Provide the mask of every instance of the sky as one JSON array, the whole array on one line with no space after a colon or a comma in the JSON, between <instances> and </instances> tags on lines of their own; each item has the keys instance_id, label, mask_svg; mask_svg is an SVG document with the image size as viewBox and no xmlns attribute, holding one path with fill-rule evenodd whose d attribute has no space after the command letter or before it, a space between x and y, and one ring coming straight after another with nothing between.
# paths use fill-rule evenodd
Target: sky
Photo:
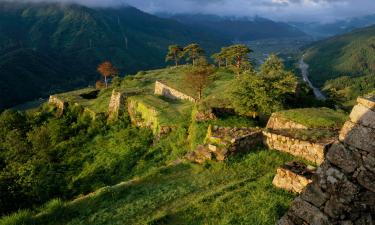
<instances>
[{"instance_id":1,"label":"sky","mask_svg":"<svg viewBox=\"0 0 375 225\"><path fill-rule=\"evenodd\" d=\"M230 16L238 16L240 17L247 16L251 17L256 15L280 21L312 21L331 22L336 20L372 14L375 14L375 0L25 0L28 1L57 1L61 2L72 1L91 6L116 6L124 4L129 4L149 13L197 13L212 14Z\"/></svg>"}]
</instances>

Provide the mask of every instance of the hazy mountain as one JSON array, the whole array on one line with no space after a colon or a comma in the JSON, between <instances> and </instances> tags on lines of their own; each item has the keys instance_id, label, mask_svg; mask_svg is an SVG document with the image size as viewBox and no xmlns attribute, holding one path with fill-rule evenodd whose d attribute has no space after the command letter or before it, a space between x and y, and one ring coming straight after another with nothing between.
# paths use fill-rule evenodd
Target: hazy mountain
<instances>
[{"instance_id":1,"label":"hazy mountain","mask_svg":"<svg viewBox=\"0 0 375 225\"><path fill-rule=\"evenodd\" d=\"M250 41L259 39L301 37L305 36L307 35L297 28L282 22L277 22L267 19L261 17L247 18L226 17L222 17L214 15L195 14L161 14L162 17L174 19L182 23L204 30L216 33L233 40L244 41Z\"/></svg>"},{"instance_id":2,"label":"hazy mountain","mask_svg":"<svg viewBox=\"0 0 375 225\"><path fill-rule=\"evenodd\" d=\"M354 30L355 29L370 26L375 24L375 15L368 15L368 16L352 18L345 20L340 20L335 22L329 23L315 23L317 22L311 23L297 22L289 23L292 25L313 37L318 38L324 38L337 35L346 33Z\"/></svg>"},{"instance_id":3,"label":"hazy mountain","mask_svg":"<svg viewBox=\"0 0 375 225\"><path fill-rule=\"evenodd\" d=\"M0 77L0 109L58 91L93 84L98 77L96 67L102 60L110 60L118 67L123 75L143 70L159 67L165 65L164 59L167 46L174 43L185 44L192 42L198 42L209 51L220 47L226 44L226 40L205 32L196 30L173 20L159 18L131 7L113 8L88 8L83 6L67 4L27 3L20 3L0 2Z\"/></svg>"}]
</instances>

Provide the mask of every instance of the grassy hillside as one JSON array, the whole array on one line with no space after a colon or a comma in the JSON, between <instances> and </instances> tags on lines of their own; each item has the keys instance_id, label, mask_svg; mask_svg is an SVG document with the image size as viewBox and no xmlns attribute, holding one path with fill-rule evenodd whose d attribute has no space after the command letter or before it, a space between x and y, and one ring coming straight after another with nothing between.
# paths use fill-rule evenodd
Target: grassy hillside
<instances>
[{"instance_id":1,"label":"grassy hillside","mask_svg":"<svg viewBox=\"0 0 375 225\"><path fill-rule=\"evenodd\" d=\"M0 2L0 87L1 109L43 96L53 92L70 89L79 86L92 85L98 78L95 68L102 61L109 60L119 69L122 75L136 72L135 71L160 67L165 64L164 60L167 46L176 43L183 45L192 42L198 42L210 52L224 45L226 41L205 32L196 30L172 20L158 18L130 7L124 7L116 9L108 8L97 8L93 9L77 5L37 3Z\"/></svg>"},{"instance_id":2,"label":"grassy hillside","mask_svg":"<svg viewBox=\"0 0 375 225\"><path fill-rule=\"evenodd\" d=\"M314 44L307 49L305 55L306 60L310 67L311 78L313 82L319 86L324 86L325 81L342 76L346 76L355 77L374 74L375 70L375 25L367 28L357 30L353 32L325 40Z\"/></svg>"},{"instance_id":3,"label":"grassy hillside","mask_svg":"<svg viewBox=\"0 0 375 225\"><path fill-rule=\"evenodd\" d=\"M34 212L21 212L10 217L6 217L0 220L2 224L116 224L234 224L274 224L284 213L294 197L292 194L277 189L272 186L272 181L275 169L279 166L291 159L291 157L281 153L260 149L252 151L252 153L232 159L225 164L215 163L206 164L204 167L190 164L163 167L152 171L149 175L112 187L103 188L88 196L69 202L54 200Z\"/></svg>"}]
</instances>

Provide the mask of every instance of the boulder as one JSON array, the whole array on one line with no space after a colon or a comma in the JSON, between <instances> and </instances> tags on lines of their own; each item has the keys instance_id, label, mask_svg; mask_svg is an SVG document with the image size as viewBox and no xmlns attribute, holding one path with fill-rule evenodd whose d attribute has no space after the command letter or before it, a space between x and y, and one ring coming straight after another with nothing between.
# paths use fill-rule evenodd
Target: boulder
<instances>
[{"instance_id":1,"label":"boulder","mask_svg":"<svg viewBox=\"0 0 375 225\"><path fill-rule=\"evenodd\" d=\"M346 144L359 149L366 151L370 153L375 153L375 129L370 128L362 126L358 124L356 124L350 121L349 121L347 122L346 122L340 133L339 139Z\"/></svg>"},{"instance_id":2,"label":"boulder","mask_svg":"<svg viewBox=\"0 0 375 225\"><path fill-rule=\"evenodd\" d=\"M375 129L375 111L369 109L361 104L357 104L353 109L350 115L350 118L353 123L361 124L361 125Z\"/></svg>"}]
</instances>

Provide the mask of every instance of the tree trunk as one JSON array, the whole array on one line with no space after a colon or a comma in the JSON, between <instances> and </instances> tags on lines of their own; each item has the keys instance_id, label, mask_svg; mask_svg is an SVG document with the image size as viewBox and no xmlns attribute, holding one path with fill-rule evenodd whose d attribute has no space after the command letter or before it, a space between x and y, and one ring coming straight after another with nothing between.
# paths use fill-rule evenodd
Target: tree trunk
<instances>
[{"instance_id":1,"label":"tree trunk","mask_svg":"<svg viewBox=\"0 0 375 225\"><path fill-rule=\"evenodd\" d=\"M105 85L107 89L108 85L107 76L103 77L105 78Z\"/></svg>"}]
</instances>

